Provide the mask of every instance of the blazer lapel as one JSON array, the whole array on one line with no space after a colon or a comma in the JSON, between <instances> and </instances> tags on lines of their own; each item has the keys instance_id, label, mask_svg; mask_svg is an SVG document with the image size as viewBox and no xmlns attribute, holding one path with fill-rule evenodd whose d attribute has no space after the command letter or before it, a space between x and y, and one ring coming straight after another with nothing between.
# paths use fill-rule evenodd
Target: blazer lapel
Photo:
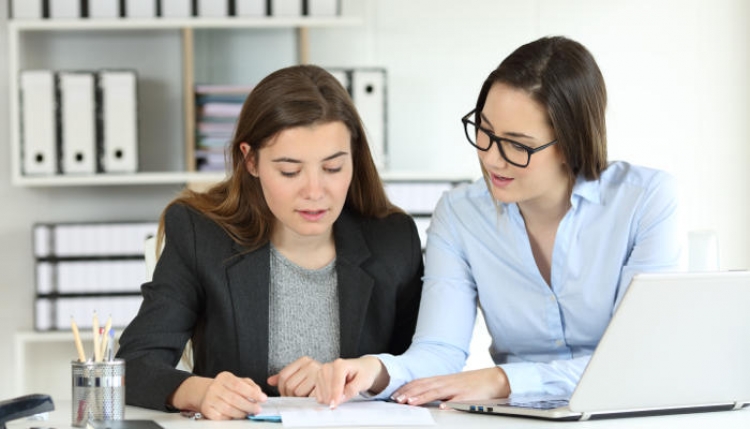
<instances>
[{"instance_id":1,"label":"blazer lapel","mask_svg":"<svg viewBox=\"0 0 750 429\"><path fill-rule=\"evenodd\" d=\"M337 256L336 268L338 285L340 326L340 349L341 357L346 358L359 357L360 353L359 349L361 333L365 320L374 283L374 279L365 271L361 268L361 264L370 257L370 251L366 244L359 223L344 209L334 226Z\"/></svg>"},{"instance_id":2,"label":"blazer lapel","mask_svg":"<svg viewBox=\"0 0 750 429\"><path fill-rule=\"evenodd\" d=\"M269 246L266 245L254 251L240 256L229 263L226 270L231 301L234 315L235 337L238 342L238 348L239 366L245 370L238 368L236 374L246 374L249 367L251 373L246 375L257 377L262 374L262 378L254 381L260 385L265 385L265 377L268 371L269 305L269 273L270 267ZM236 250L240 253L244 250L235 244Z\"/></svg>"}]
</instances>

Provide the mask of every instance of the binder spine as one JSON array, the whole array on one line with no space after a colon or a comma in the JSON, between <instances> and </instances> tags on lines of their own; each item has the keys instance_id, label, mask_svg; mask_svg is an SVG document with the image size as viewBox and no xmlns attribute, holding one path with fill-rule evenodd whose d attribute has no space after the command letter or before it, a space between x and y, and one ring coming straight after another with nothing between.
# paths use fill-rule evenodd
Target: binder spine
<instances>
[{"instance_id":1,"label":"binder spine","mask_svg":"<svg viewBox=\"0 0 750 429\"><path fill-rule=\"evenodd\" d=\"M155 235L158 225L154 222L110 222L106 223L80 223L34 224L32 235L36 273L35 330L68 329L71 314L78 320L90 319L91 311L96 310L102 314L113 314L113 326L124 328L136 314L141 300L140 286L148 280L144 251L146 238Z\"/></svg>"}]
</instances>

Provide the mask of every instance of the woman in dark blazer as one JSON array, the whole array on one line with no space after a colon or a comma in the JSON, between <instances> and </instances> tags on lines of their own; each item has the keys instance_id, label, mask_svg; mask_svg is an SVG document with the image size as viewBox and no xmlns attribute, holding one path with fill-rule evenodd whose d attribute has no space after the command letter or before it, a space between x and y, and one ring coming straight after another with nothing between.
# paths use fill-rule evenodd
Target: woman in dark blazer
<instances>
[{"instance_id":1,"label":"woman in dark blazer","mask_svg":"<svg viewBox=\"0 0 750 429\"><path fill-rule=\"evenodd\" d=\"M241 418L259 411L267 395L307 396L313 393L316 373L322 361L379 353L402 354L409 346L417 318L423 269L420 241L413 220L388 201L371 156L360 119L346 91L331 74L316 66L293 66L273 73L260 82L245 101L231 147L232 171L228 178L203 193L185 191L163 211L158 239L165 244L151 281L142 287L144 299L141 310L121 336L118 357L126 360L127 403L162 410L193 410L211 419ZM193 372L175 369L187 342L192 339Z\"/></svg>"}]
</instances>

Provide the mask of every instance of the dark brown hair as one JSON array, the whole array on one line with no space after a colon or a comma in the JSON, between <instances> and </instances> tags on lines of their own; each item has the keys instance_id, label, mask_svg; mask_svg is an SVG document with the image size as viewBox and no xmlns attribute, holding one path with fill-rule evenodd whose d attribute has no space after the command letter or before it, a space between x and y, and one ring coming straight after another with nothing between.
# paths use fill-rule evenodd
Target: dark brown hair
<instances>
[{"instance_id":1,"label":"dark brown hair","mask_svg":"<svg viewBox=\"0 0 750 429\"><path fill-rule=\"evenodd\" d=\"M340 121L346 126L351 136L351 147L353 163L353 175L345 203L346 208L364 217L381 218L401 210L391 204L386 195L371 154L361 120L346 90L332 75L320 67L311 65L299 65L278 70L265 78L255 87L246 100L239 116L236 131L230 148L231 174L224 180L202 193L186 190L169 205L180 203L189 206L202 213L223 228L235 242L250 250L256 249L268 242L276 219L268 207L258 178L248 173L240 145L244 142L250 144L250 154L255 154L280 132L289 128L314 125ZM164 238L164 209L159 228L159 242Z\"/></svg>"},{"instance_id":2,"label":"dark brown hair","mask_svg":"<svg viewBox=\"0 0 750 429\"><path fill-rule=\"evenodd\" d=\"M562 153L568 168L571 184L580 173L587 180L598 179L607 164L607 146L605 113L607 98L604 80L599 68L590 52L580 43L561 36L542 38L522 46L509 55L486 79L479 94L476 105L477 123L481 120L480 115L491 87L498 82L526 92L545 107L551 125L557 136L557 145Z\"/></svg>"}]
</instances>

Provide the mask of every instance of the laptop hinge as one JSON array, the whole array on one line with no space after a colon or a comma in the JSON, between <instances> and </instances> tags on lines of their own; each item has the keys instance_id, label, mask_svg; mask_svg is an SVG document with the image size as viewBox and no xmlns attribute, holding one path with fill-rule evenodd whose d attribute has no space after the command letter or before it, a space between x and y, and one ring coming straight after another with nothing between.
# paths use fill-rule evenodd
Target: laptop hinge
<instances>
[{"instance_id":1,"label":"laptop hinge","mask_svg":"<svg viewBox=\"0 0 750 429\"><path fill-rule=\"evenodd\" d=\"M585 421L590 419L591 415L591 413L582 412L581 415L581 419L580 417L579 421Z\"/></svg>"},{"instance_id":2,"label":"laptop hinge","mask_svg":"<svg viewBox=\"0 0 750 429\"><path fill-rule=\"evenodd\" d=\"M734 408L733 406L732 410L738 410L743 408L746 402L738 401L734 403Z\"/></svg>"}]
</instances>

